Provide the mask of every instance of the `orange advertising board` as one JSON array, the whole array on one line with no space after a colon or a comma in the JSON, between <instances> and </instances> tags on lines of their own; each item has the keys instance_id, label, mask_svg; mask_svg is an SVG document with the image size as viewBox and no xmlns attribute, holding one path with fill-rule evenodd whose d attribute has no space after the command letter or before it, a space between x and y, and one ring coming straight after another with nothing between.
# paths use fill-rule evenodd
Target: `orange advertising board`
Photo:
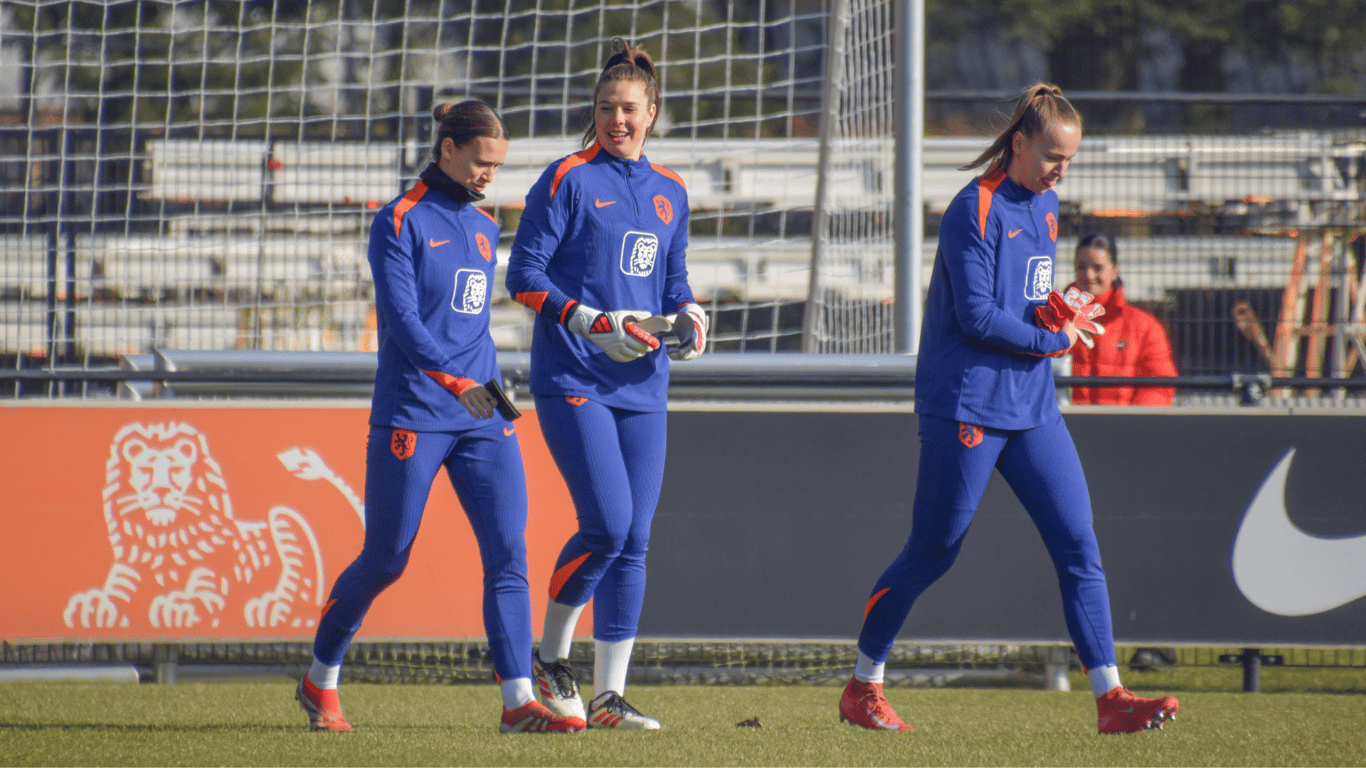
<instances>
[{"instance_id":1,"label":"orange advertising board","mask_svg":"<svg viewBox=\"0 0 1366 768\"><path fill-rule=\"evenodd\" d=\"M335 579L361 550L364 533L363 489L368 407L113 405L1 407L0 482L6 490L0 522L0 637L9 641L58 640L311 640L320 610ZM436 477L407 571L375 601L356 639L482 638L482 569L474 537L443 469ZM577 527L570 497L540 434L534 410L514 422L524 457L529 494L528 553L534 633L539 636L554 559ZM591 635L591 612L586 612L578 634Z\"/></svg>"}]
</instances>

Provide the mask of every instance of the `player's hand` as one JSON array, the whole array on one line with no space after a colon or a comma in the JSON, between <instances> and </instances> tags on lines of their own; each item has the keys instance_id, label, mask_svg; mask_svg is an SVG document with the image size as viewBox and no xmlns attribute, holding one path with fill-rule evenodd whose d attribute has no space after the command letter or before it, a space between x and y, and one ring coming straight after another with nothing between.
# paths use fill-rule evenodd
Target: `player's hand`
<instances>
[{"instance_id":1,"label":"player's hand","mask_svg":"<svg viewBox=\"0 0 1366 768\"><path fill-rule=\"evenodd\" d=\"M468 378L454 376L443 372L423 369L423 373L427 374L441 386L455 396L475 418L489 418L484 412L496 406L493 396L486 389L473 380Z\"/></svg>"},{"instance_id":2,"label":"player's hand","mask_svg":"<svg viewBox=\"0 0 1366 768\"><path fill-rule=\"evenodd\" d=\"M709 321L706 312L696 303L689 302L683 306L675 316L670 317L673 327L673 334L678 340L677 346L670 345L668 354L671 359L683 361L694 360L704 352Z\"/></svg>"},{"instance_id":3,"label":"player's hand","mask_svg":"<svg viewBox=\"0 0 1366 768\"><path fill-rule=\"evenodd\" d=\"M565 324L570 331L584 337L601 347L612 360L619 362L630 362L661 346L659 340L635 325L635 321L649 317L651 313L647 311L621 310L602 312L580 303L575 305Z\"/></svg>"},{"instance_id":4,"label":"player's hand","mask_svg":"<svg viewBox=\"0 0 1366 768\"><path fill-rule=\"evenodd\" d=\"M1070 321L1065 323L1061 330L1068 336L1069 342L1069 348L1077 342L1080 336L1080 330Z\"/></svg>"},{"instance_id":5,"label":"player's hand","mask_svg":"<svg viewBox=\"0 0 1366 768\"><path fill-rule=\"evenodd\" d=\"M1079 340L1090 349L1094 347L1093 335L1100 335L1104 333L1104 328L1093 320L1105 313L1104 306L1094 303L1094 296L1073 286L1068 288L1065 294L1054 292L1049 295L1048 303L1036 308L1035 313L1036 324L1052 331L1063 331L1069 324L1077 334L1067 333L1072 344Z\"/></svg>"},{"instance_id":6,"label":"player's hand","mask_svg":"<svg viewBox=\"0 0 1366 768\"><path fill-rule=\"evenodd\" d=\"M467 388L458 396L458 400L475 419L489 419L496 411L496 402L494 398L484 386L477 384Z\"/></svg>"}]
</instances>

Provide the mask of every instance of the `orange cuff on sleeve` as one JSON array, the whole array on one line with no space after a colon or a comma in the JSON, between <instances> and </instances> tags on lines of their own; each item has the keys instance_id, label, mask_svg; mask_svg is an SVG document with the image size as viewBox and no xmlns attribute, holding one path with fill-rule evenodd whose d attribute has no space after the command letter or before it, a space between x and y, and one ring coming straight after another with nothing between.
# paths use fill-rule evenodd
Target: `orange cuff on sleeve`
<instances>
[{"instance_id":1,"label":"orange cuff on sleeve","mask_svg":"<svg viewBox=\"0 0 1366 768\"><path fill-rule=\"evenodd\" d=\"M544 303L548 297L548 292L524 292L518 293L514 296L514 300L532 309L539 314L542 310Z\"/></svg>"},{"instance_id":2,"label":"orange cuff on sleeve","mask_svg":"<svg viewBox=\"0 0 1366 768\"><path fill-rule=\"evenodd\" d=\"M423 370L424 373L430 376L444 388L458 396L461 395L470 388L476 385L475 381L470 379L457 377L438 371Z\"/></svg>"}]
</instances>

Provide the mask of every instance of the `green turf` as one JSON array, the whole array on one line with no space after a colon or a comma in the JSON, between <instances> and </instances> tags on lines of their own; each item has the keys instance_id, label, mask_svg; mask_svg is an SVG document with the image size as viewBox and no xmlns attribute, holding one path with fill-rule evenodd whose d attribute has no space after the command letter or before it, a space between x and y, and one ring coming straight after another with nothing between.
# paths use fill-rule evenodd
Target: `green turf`
<instances>
[{"instance_id":1,"label":"green turf","mask_svg":"<svg viewBox=\"0 0 1366 768\"><path fill-rule=\"evenodd\" d=\"M631 703L665 722L664 731L504 736L497 733L498 697L494 685L345 685L342 699L357 732L350 734L311 733L293 699L289 680L241 683L185 683L169 686L104 683L13 683L0 685L0 765L218 766L635 765L688 766L848 765L1341 766L1366 765L1366 683L1351 670L1344 693L1238 693L1240 680L1222 669L1216 682L1193 671L1127 676L1126 682L1142 694L1183 689L1180 718L1163 731L1104 737L1096 735L1094 705L1081 677L1073 675L1073 693L1010 688L888 689L888 698L917 733L874 733L841 724L835 714L838 686L637 686L628 691ZM737 728L735 723L757 716L763 728Z\"/></svg>"}]
</instances>

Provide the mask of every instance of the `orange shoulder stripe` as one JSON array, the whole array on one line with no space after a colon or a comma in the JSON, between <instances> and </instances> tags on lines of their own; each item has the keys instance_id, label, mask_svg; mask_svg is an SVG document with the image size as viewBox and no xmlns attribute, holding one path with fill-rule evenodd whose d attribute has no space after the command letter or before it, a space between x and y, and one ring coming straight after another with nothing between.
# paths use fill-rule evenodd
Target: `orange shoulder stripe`
<instances>
[{"instance_id":1,"label":"orange shoulder stripe","mask_svg":"<svg viewBox=\"0 0 1366 768\"><path fill-rule=\"evenodd\" d=\"M686 190L686 185L681 177L667 167L651 162L650 165L655 171L675 181Z\"/></svg>"},{"instance_id":2,"label":"orange shoulder stripe","mask_svg":"<svg viewBox=\"0 0 1366 768\"><path fill-rule=\"evenodd\" d=\"M475 209L487 217L491 221L496 224L498 224L497 220L490 213L479 207L475 206Z\"/></svg>"},{"instance_id":3,"label":"orange shoulder stripe","mask_svg":"<svg viewBox=\"0 0 1366 768\"><path fill-rule=\"evenodd\" d=\"M419 180L413 188L408 192L404 196L395 207L394 216L394 221L395 235L398 236L401 232L401 223L404 216L423 196L428 189L427 185L423 181Z\"/></svg>"},{"instance_id":4,"label":"orange shoulder stripe","mask_svg":"<svg viewBox=\"0 0 1366 768\"><path fill-rule=\"evenodd\" d=\"M1001 171L994 171L983 176L979 181L979 224L981 235L985 240L988 216L994 192L1006 177L1005 173Z\"/></svg>"},{"instance_id":5,"label":"orange shoulder stripe","mask_svg":"<svg viewBox=\"0 0 1366 768\"><path fill-rule=\"evenodd\" d=\"M569 156L562 161L556 171L553 178L550 191L550 199L552 199L557 190L560 183L567 172L573 168L591 161L602 147L596 142L587 149Z\"/></svg>"}]
</instances>

